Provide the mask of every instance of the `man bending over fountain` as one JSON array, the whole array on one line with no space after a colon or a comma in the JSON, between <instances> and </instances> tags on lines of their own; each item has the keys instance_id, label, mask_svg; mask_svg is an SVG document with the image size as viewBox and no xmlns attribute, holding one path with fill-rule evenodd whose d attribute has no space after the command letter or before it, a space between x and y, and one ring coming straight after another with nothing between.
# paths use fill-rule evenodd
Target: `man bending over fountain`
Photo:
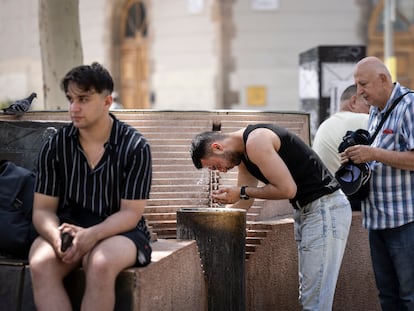
<instances>
[{"instance_id":1,"label":"man bending over fountain","mask_svg":"<svg viewBox=\"0 0 414 311\"><path fill-rule=\"evenodd\" d=\"M268 124L257 124L226 134L216 131L206 132L196 135L191 144L191 156L194 164L198 169L206 168L224 173L236 166L238 167L238 181L235 187L222 187L211 194L213 200L221 204L233 204L232 207L248 210L252 205L254 199L289 199L294 208L295 232L299 255L299 300L304 310L331 310L333 302L335 288L350 228L352 213L349 202L337 182L312 149L303 142L298 136L279 126ZM258 181L264 182L264 186L258 186Z\"/></svg>"}]
</instances>

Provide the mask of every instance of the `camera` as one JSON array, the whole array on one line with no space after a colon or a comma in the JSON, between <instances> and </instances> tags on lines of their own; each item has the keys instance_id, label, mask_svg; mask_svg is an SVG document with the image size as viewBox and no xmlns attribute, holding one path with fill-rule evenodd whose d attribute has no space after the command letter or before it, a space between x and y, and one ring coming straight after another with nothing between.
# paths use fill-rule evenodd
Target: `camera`
<instances>
[{"instance_id":1,"label":"camera","mask_svg":"<svg viewBox=\"0 0 414 311\"><path fill-rule=\"evenodd\" d=\"M345 194L352 199L357 200L364 200L369 192L369 181L371 174L371 167L366 163L355 164L350 160L346 163L342 164L335 174L335 176ZM355 131L347 131L338 149L340 153L345 151L348 147L356 145L371 145L371 138L369 132L363 129L359 129Z\"/></svg>"},{"instance_id":2,"label":"camera","mask_svg":"<svg viewBox=\"0 0 414 311\"><path fill-rule=\"evenodd\" d=\"M340 153L345 151L348 147L356 145L370 145L371 141L370 140L370 135L368 131L363 129L359 129L355 131L347 131L345 137L344 135L343 140L341 143L338 148L338 150Z\"/></svg>"}]
</instances>

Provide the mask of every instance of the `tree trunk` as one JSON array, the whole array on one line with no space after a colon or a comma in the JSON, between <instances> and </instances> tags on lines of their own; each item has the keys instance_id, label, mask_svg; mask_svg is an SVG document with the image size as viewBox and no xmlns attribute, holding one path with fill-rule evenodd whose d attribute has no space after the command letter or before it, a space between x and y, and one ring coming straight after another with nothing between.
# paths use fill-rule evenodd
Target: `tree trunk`
<instances>
[{"instance_id":1,"label":"tree trunk","mask_svg":"<svg viewBox=\"0 0 414 311\"><path fill-rule=\"evenodd\" d=\"M43 75L44 107L47 110L67 110L67 103L65 96L60 88L60 82L63 77L70 69L83 63L83 57L80 33L79 14L79 0L39 0L39 32Z\"/></svg>"}]
</instances>

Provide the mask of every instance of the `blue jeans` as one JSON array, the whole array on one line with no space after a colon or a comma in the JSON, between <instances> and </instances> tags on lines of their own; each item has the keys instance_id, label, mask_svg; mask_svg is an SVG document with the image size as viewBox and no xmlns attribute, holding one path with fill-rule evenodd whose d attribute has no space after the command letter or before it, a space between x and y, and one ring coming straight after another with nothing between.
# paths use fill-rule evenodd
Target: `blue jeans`
<instances>
[{"instance_id":1,"label":"blue jeans","mask_svg":"<svg viewBox=\"0 0 414 311\"><path fill-rule=\"evenodd\" d=\"M379 297L382 310L414 310L414 221L400 227L390 229L374 230L369 230L369 239L371 252L371 256L377 287L379 291Z\"/></svg>"},{"instance_id":2,"label":"blue jeans","mask_svg":"<svg viewBox=\"0 0 414 311\"><path fill-rule=\"evenodd\" d=\"M349 232L352 219L352 211L348 200L340 189L332 194L326 195L310 203L294 212L294 219L295 237L298 247L299 275L299 299L303 310L331 311L332 307L337 280Z\"/></svg>"}]
</instances>

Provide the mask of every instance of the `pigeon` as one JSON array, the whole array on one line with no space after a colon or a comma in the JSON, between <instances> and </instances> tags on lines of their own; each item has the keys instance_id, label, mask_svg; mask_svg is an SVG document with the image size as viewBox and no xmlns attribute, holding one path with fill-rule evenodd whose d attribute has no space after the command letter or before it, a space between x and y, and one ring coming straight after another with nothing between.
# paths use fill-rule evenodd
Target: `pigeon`
<instances>
[{"instance_id":1,"label":"pigeon","mask_svg":"<svg viewBox=\"0 0 414 311\"><path fill-rule=\"evenodd\" d=\"M37 94L33 92L31 95L26 98L19 100L17 100L12 104L8 107L3 109L4 113L4 114L11 115L16 115L20 116L22 115L29 110L31 104L34 98L37 97Z\"/></svg>"}]
</instances>

